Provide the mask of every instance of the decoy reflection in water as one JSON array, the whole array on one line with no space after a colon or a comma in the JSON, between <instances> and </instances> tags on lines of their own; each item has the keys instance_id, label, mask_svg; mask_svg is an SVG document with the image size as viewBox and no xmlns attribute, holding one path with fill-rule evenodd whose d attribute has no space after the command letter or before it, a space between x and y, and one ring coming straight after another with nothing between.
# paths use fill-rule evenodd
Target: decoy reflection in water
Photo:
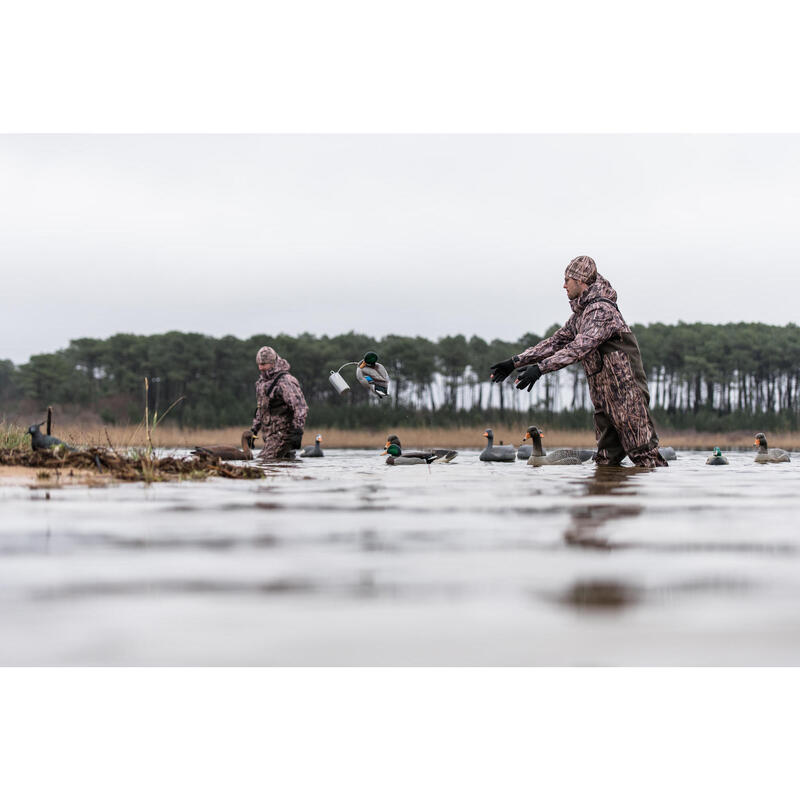
<instances>
[{"instance_id":1,"label":"decoy reflection in water","mask_svg":"<svg viewBox=\"0 0 800 800\"><path fill-rule=\"evenodd\" d=\"M31 444L34 451L46 450L58 447L71 451L75 449L54 436L41 433L40 428L44 421L39 423L30 425L26 433L31 436Z\"/></svg>"},{"instance_id":2,"label":"decoy reflection in water","mask_svg":"<svg viewBox=\"0 0 800 800\"><path fill-rule=\"evenodd\" d=\"M436 460L436 456L432 454L427 454L405 455L397 444L389 444L382 455L388 455L386 462L387 465L405 465L428 464Z\"/></svg>"},{"instance_id":3,"label":"decoy reflection in water","mask_svg":"<svg viewBox=\"0 0 800 800\"><path fill-rule=\"evenodd\" d=\"M486 448L481 452L479 457L481 461L506 462L513 462L516 457L516 449L511 445L494 446L493 442L494 438L492 429L487 428L482 435L488 439Z\"/></svg>"},{"instance_id":4,"label":"decoy reflection in water","mask_svg":"<svg viewBox=\"0 0 800 800\"><path fill-rule=\"evenodd\" d=\"M768 448L766 437L764 433L756 433L754 445L758 450L754 459L756 463L778 463L789 462L790 458L788 452L779 448Z\"/></svg>"},{"instance_id":5,"label":"decoy reflection in water","mask_svg":"<svg viewBox=\"0 0 800 800\"><path fill-rule=\"evenodd\" d=\"M723 455L719 447L715 447L711 455L707 459L705 463L708 465L728 465L729 463L727 457Z\"/></svg>"},{"instance_id":6,"label":"decoy reflection in water","mask_svg":"<svg viewBox=\"0 0 800 800\"><path fill-rule=\"evenodd\" d=\"M322 435L317 434L315 438L315 444L313 445L306 446L300 454L300 456L304 458L311 457L323 457L324 453L321 447Z\"/></svg>"},{"instance_id":7,"label":"decoy reflection in water","mask_svg":"<svg viewBox=\"0 0 800 800\"><path fill-rule=\"evenodd\" d=\"M435 461L451 462L457 455L457 451L452 449L438 448L432 448L427 450L415 451L406 451L402 454L407 457L413 457L426 458L433 455ZM386 448L393 444L402 449L401 441L397 435L390 435L387 440L386 444Z\"/></svg>"},{"instance_id":8,"label":"decoy reflection in water","mask_svg":"<svg viewBox=\"0 0 800 800\"><path fill-rule=\"evenodd\" d=\"M530 426L527 431L525 439L532 439L532 452L527 464L534 466L561 465L574 465L579 464L592 458L594 451L578 449L561 449L555 450L548 454L543 449L541 440L543 433L535 426Z\"/></svg>"},{"instance_id":9,"label":"decoy reflection in water","mask_svg":"<svg viewBox=\"0 0 800 800\"><path fill-rule=\"evenodd\" d=\"M252 450L255 440L254 434L249 430L242 432L241 444L241 448L231 446L223 445L197 446L191 451L192 455L203 457L214 457L224 460L253 460L253 455Z\"/></svg>"}]
</instances>

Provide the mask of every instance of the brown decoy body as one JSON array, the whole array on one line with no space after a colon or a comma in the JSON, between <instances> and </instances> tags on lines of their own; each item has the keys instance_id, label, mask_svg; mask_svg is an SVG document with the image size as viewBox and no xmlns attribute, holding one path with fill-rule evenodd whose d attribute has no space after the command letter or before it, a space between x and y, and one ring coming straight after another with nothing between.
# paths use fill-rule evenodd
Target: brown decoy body
<instances>
[{"instance_id":1,"label":"brown decoy body","mask_svg":"<svg viewBox=\"0 0 800 800\"><path fill-rule=\"evenodd\" d=\"M195 456L214 457L224 460L253 460L253 455L252 450L255 440L254 434L249 430L242 432L241 444L242 448L224 445L196 446L191 452Z\"/></svg>"}]
</instances>

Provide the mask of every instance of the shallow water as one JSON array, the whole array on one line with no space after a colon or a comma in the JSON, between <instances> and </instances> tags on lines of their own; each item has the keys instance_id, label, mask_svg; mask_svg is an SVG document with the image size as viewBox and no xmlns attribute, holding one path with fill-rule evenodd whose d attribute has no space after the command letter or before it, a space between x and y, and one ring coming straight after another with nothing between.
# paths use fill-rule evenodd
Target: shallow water
<instances>
[{"instance_id":1,"label":"shallow water","mask_svg":"<svg viewBox=\"0 0 800 800\"><path fill-rule=\"evenodd\" d=\"M800 556L797 529L800 516L800 454L790 464L756 465L750 453L729 454L730 467L705 466L706 453L681 452L668 469L598 468L591 464L544 468L479 462L476 451L462 451L450 465L387 467L375 451L330 451L325 457L270 467L265 481L212 481L49 489L0 486L0 664L117 665L800 665Z\"/></svg>"}]
</instances>

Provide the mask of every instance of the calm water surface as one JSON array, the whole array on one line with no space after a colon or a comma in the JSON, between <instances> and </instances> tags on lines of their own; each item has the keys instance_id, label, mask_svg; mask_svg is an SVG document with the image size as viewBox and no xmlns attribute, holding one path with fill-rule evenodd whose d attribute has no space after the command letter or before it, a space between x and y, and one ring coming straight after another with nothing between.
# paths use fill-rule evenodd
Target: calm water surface
<instances>
[{"instance_id":1,"label":"calm water surface","mask_svg":"<svg viewBox=\"0 0 800 800\"><path fill-rule=\"evenodd\" d=\"M705 466L706 453L681 452L668 469L598 468L593 465L532 468L523 463L484 464L474 451L462 451L451 465L387 467L375 451L329 451L325 457L268 468L266 480L40 489L0 486L0 663L31 665L800 665L800 453L789 464L756 465L750 453L729 454L730 467Z\"/></svg>"}]
</instances>

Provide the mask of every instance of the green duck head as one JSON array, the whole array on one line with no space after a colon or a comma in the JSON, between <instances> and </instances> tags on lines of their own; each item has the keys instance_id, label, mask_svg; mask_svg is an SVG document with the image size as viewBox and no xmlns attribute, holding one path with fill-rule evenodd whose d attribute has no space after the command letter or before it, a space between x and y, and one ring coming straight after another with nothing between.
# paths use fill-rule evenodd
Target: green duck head
<instances>
[{"instance_id":1,"label":"green duck head","mask_svg":"<svg viewBox=\"0 0 800 800\"><path fill-rule=\"evenodd\" d=\"M718 446L714 448L713 452L713 456L716 457L722 457L722 453L720 448Z\"/></svg>"},{"instance_id":2,"label":"green duck head","mask_svg":"<svg viewBox=\"0 0 800 800\"><path fill-rule=\"evenodd\" d=\"M382 454L387 454L394 457L397 457L401 455L401 450L399 446L395 444L390 444L387 448Z\"/></svg>"}]
</instances>

